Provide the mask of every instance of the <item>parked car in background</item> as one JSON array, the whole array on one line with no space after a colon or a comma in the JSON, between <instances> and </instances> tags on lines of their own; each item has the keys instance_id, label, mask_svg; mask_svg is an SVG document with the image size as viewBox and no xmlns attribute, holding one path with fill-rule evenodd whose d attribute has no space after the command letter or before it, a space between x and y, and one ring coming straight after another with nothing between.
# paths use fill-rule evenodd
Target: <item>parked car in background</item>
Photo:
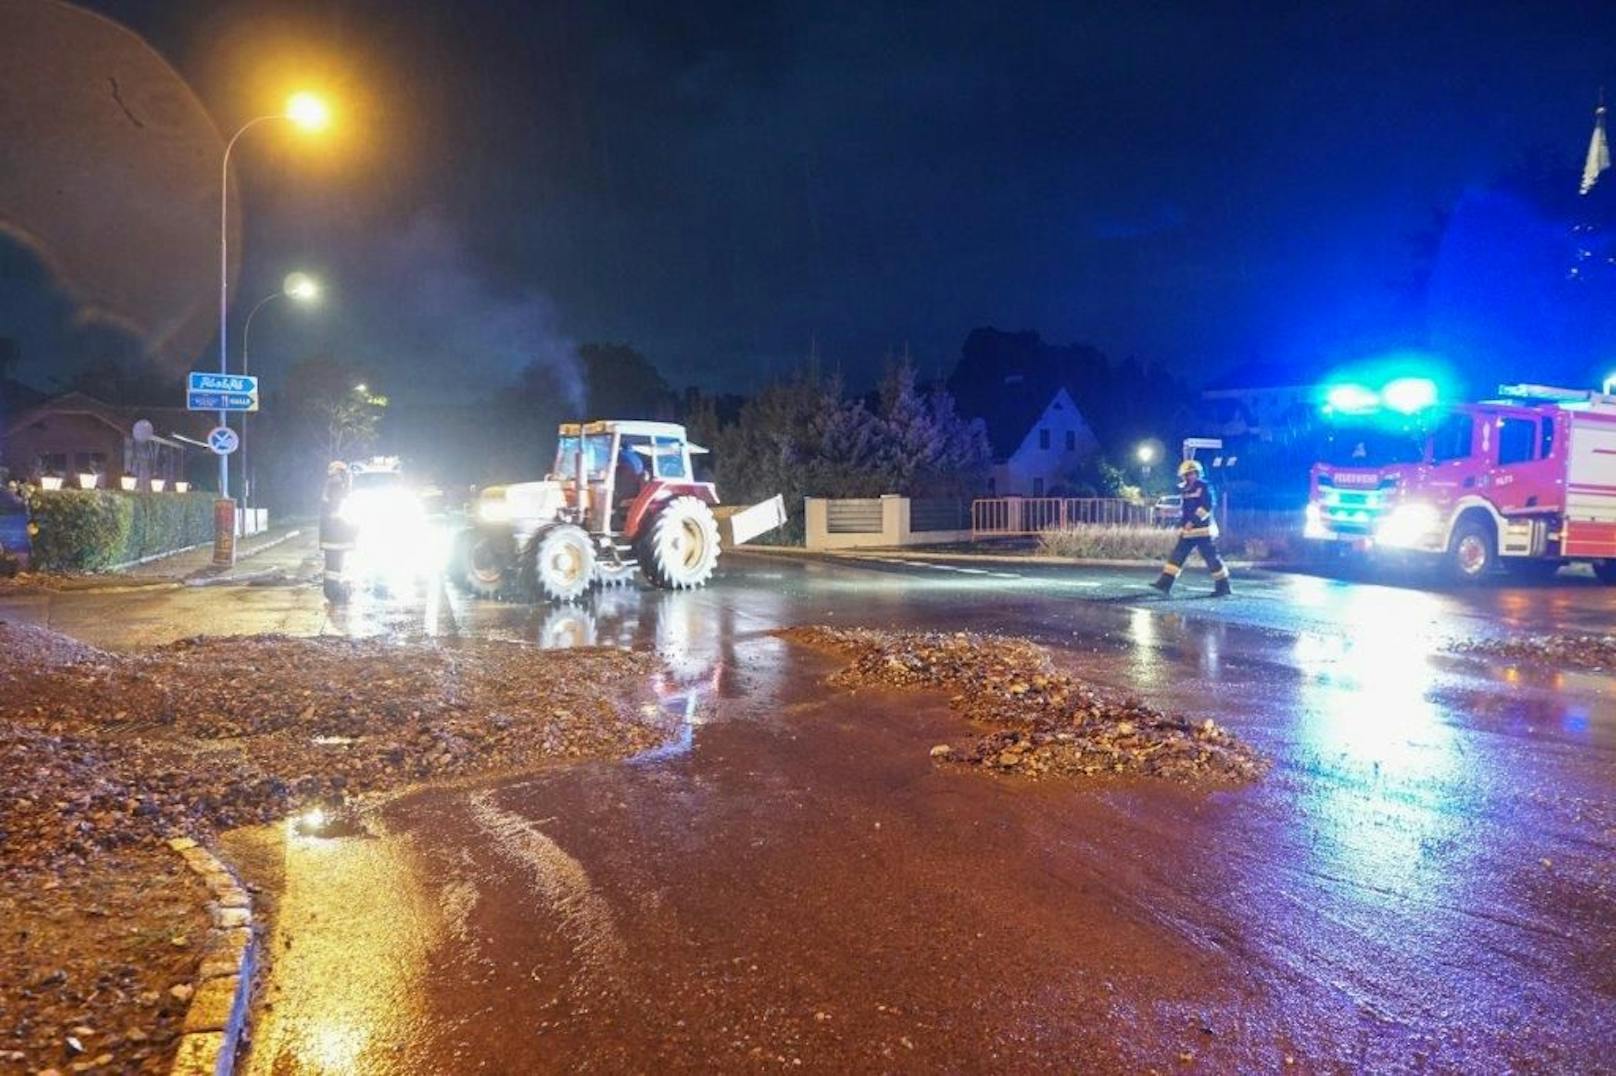
<instances>
[{"instance_id":1,"label":"parked car in background","mask_svg":"<svg viewBox=\"0 0 1616 1076\"><path fill-rule=\"evenodd\" d=\"M1161 496L1153 504L1153 520L1158 526L1162 526L1177 523L1180 518L1182 509L1182 496L1175 494Z\"/></svg>"},{"instance_id":2,"label":"parked car in background","mask_svg":"<svg viewBox=\"0 0 1616 1076\"><path fill-rule=\"evenodd\" d=\"M30 549L28 530L29 515L25 504L20 496L0 487L0 575L27 565Z\"/></svg>"}]
</instances>

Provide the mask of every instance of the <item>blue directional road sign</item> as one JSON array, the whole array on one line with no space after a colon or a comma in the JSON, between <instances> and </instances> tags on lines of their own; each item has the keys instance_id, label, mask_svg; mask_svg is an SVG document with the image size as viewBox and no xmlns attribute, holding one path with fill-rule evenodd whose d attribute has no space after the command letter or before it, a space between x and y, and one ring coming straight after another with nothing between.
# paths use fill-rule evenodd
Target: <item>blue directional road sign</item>
<instances>
[{"instance_id":1,"label":"blue directional road sign","mask_svg":"<svg viewBox=\"0 0 1616 1076\"><path fill-rule=\"evenodd\" d=\"M253 412L259 410L258 380L255 376L218 374L192 371L189 375L187 390L187 409L194 411L230 411Z\"/></svg>"},{"instance_id":2,"label":"blue directional road sign","mask_svg":"<svg viewBox=\"0 0 1616 1076\"><path fill-rule=\"evenodd\" d=\"M215 454L222 456L232 453L239 447L239 438L235 431L225 426L218 426L211 430L207 437L208 445Z\"/></svg>"}]
</instances>

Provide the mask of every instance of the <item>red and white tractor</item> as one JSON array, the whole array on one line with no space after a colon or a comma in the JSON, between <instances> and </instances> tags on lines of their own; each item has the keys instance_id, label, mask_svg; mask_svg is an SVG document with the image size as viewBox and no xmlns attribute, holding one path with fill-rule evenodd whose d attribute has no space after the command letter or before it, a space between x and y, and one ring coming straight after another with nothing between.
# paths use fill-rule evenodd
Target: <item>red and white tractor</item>
<instances>
[{"instance_id":1,"label":"red and white tractor","mask_svg":"<svg viewBox=\"0 0 1616 1076\"><path fill-rule=\"evenodd\" d=\"M544 480L483 489L473 509L474 520L457 541L455 575L473 592L486 597L503 596L516 587L546 600L567 602L579 599L591 586L626 583L639 571L656 587L686 589L704 585L712 577L720 552L720 525L713 508L720 502L713 483L694 480L691 455L707 451L688 442L684 426L665 422L602 420L560 426L554 468ZM779 495L726 516L729 544L745 543L785 523L784 501Z\"/></svg>"}]
</instances>

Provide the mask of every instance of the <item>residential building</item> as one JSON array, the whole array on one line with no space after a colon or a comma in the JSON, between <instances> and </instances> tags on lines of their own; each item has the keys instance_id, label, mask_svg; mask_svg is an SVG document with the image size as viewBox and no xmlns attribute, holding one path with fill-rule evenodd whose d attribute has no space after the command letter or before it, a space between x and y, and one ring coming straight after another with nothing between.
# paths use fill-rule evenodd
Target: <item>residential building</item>
<instances>
[{"instance_id":1,"label":"residential building","mask_svg":"<svg viewBox=\"0 0 1616 1076\"><path fill-rule=\"evenodd\" d=\"M1056 496L1072 494L1072 482L1080 467L1098 452L1098 441L1066 388L1057 388L1052 396L1040 398L1018 391L1019 381L1011 375L999 400L983 415L994 454L994 463L989 482L990 496Z\"/></svg>"},{"instance_id":2,"label":"residential building","mask_svg":"<svg viewBox=\"0 0 1616 1076\"><path fill-rule=\"evenodd\" d=\"M179 437L201 441L210 427L210 416L190 413L182 409L114 406L81 392L70 392L37 402L0 419L0 463L12 477L36 482L43 476L61 477L67 486L79 485L79 474L97 475L96 484L103 488L116 487L126 474L143 481L157 477L169 482L186 477L187 456L197 450ZM143 418L153 423L154 435L142 442L135 441L134 425Z\"/></svg>"},{"instance_id":3,"label":"residential building","mask_svg":"<svg viewBox=\"0 0 1616 1076\"><path fill-rule=\"evenodd\" d=\"M1213 434L1228 437L1249 436L1261 441L1288 440L1310 428L1316 419L1319 389L1319 373L1299 366L1269 363L1247 363L1232 369L1201 392Z\"/></svg>"}]
</instances>

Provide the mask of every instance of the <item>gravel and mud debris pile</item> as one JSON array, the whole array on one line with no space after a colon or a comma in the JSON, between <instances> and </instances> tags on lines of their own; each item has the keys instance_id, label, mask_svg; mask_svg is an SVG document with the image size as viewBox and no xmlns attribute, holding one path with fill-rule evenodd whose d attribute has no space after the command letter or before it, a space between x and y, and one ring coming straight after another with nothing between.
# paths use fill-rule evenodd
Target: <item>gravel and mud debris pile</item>
<instances>
[{"instance_id":1,"label":"gravel and mud debris pile","mask_svg":"<svg viewBox=\"0 0 1616 1076\"><path fill-rule=\"evenodd\" d=\"M851 658L851 663L831 679L840 686L882 685L953 692L950 704L970 720L991 730L966 746L938 745L931 753L939 762L956 762L1022 776L1144 775L1194 781L1243 781L1260 775L1267 767L1259 755L1209 719L1198 722L1160 712L1136 700L1111 697L1054 668L1046 650L1026 640L969 633L921 633L814 627L791 628L781 633L786 639Z\"/></svg>"},{"instance_id":2,"label":"gravel and mud debris pile","mask_svg":"<svg viewBox=\"0 0 1616 1076\"><path fill-rule=\"evenodd\" d=\"M673 733L672 720L644 696L658 664L654 656L613 649L542 651L520 643L464 640L416 643L266 636L194 639L131 655L107 654L45 629L0 623L0 889L0 1071L166 1071L200 954L206 892L159 841L171 835L205 836L237 825L276 820L307 805L328 804L430 778L516 770L554 760L624 757L658 745Z\"/></svg>"},{"instance_id":3,"label":"gravel and mud debris pile","mask_svg":"<svg viewBox=\"0 0 1616 1076\"><path fill-rule=\"evenodd\" d=\"M519 643L472 640L419 643L271 636L202 638L126 656L95 651L49 632L0 624L0 782L9 794L0 800L0 875L19 864L82 860L101 850L275 819L302 805L406 784L413 780L504 770L553 759L624 757L654 746L670 735L664 718L635 704L656 659L612 648L545 652Z\"/></svg>"},{"instance_id":4,"label":"gravel and mud debris pile","mask_svg":"<svg viewBox=\"0 0 1616 1076\"><path fill-rule=\"evenodd\" d=\"M1477 657L1536 663L1555 667L1600 670L1616 669L1616 635L1570 634L1544 634L1460 641L1453 646L1454 652Z\"/></svg>"}]
</instances>

